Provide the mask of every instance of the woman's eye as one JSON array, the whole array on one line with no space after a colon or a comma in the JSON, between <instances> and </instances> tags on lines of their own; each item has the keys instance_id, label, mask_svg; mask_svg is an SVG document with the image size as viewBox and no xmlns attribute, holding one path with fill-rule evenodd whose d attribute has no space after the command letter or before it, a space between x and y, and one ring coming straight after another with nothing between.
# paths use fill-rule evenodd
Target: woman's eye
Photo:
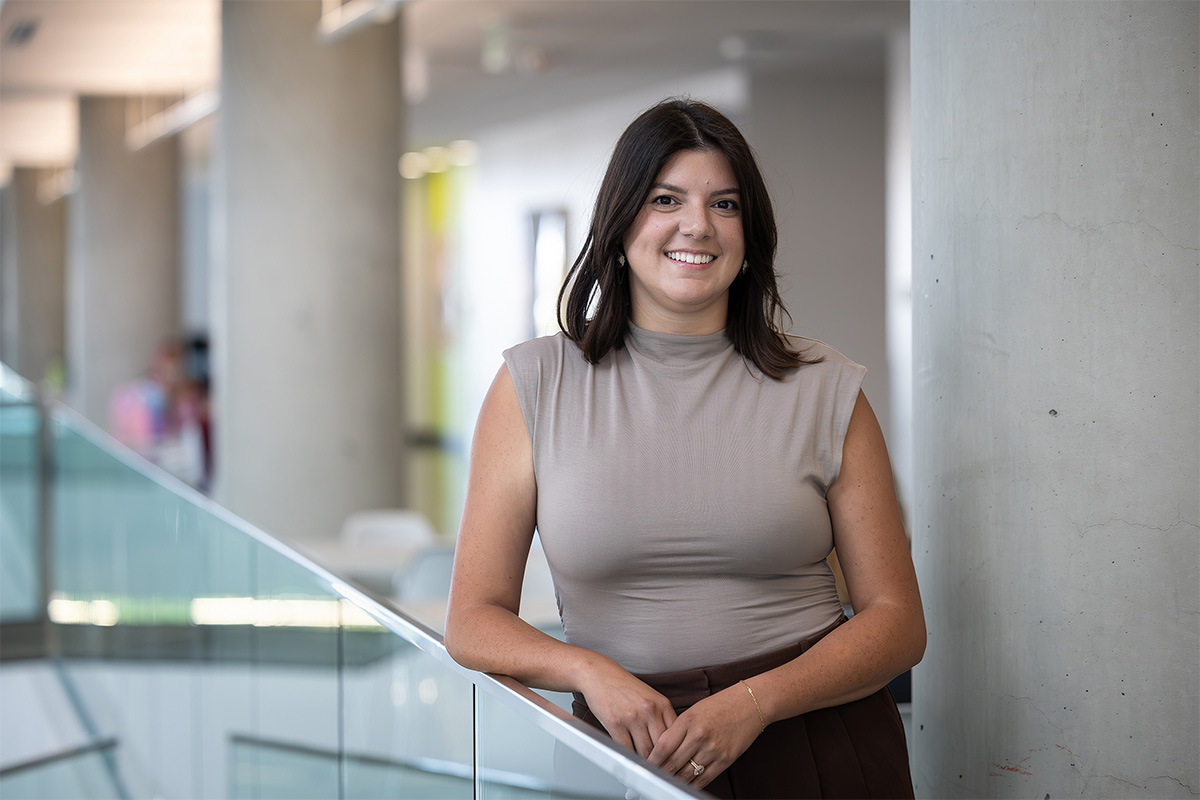
<instances>
[{"instance_id":1,"label":"woman's eye","mask_svg":"<svg viewBox=\"0 0 1200 800\"><path fill-rule=\"evenodd\" d=\"M677 203L673 197L663 195L653 198L651 202L656 205L663 206L668 206Z\"/></svg>"},{"instance_id":2,"label":"woman's eye","mask_svg":"<svg viewBox=\"0 0 1200 800\"><path fill-rule=\"evenodd\" d=\"M718 200L714 205L720 210L733 211L740 209L737 201L728 199Z\"/></svg>"}]
</instances>

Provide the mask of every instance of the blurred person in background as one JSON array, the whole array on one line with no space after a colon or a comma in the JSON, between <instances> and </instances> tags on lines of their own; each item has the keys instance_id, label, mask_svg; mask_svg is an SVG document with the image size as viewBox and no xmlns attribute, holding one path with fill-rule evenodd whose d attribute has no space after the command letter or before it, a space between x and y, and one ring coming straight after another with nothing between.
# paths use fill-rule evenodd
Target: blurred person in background
<instances>
[{"instance_id":1,"label":"blurred person in background","mask_svg":"<svg viewBox=\"0 0 1200 800\"><path fill-rule=\"evenodd\" d=\"M196 336L185 344L173 339L160 345L146 374L117 387L110 400L110 426L113 436L143 457L197 488L206 489L211 469L208 441L210 436L206 344L202 338Z\"/></svg>"},{"instance_id":2,"label":"blurred person in background","mask_svg":"<svg viewBox=\"0 0 1200 800\"><path fill-rule=\"evenodd\" d=\"M451 656L468 668L511 676L531 686L575 693L574 713L678 778L723 798L913 796L903 724L886 684L921 659L926 638L922 606L880 427L860 387L866 370L822 342L785 336L774 265L777 236L771 202L749 146L729 119L703 103L673 99L636 118L619 139L598 195L589 234L564 287L565 332L510 348L479 413L444 638ZM545 635L518 617L523 569L536 527L554 578L566 642ZM836 544L855 614L847 621L827 558Z\"/></svg>"}]
</instances>

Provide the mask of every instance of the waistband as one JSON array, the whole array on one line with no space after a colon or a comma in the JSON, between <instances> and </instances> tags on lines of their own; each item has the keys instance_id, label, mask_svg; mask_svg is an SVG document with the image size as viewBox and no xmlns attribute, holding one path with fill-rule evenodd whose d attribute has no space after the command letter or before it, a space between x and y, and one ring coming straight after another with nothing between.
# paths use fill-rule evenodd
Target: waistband
<instances>
[{"instance_id":1,"label":"waistband","mask_svg":"<svg viewBox=\"0 0 1200 800\"><path fill-rule=\"evenodd\" d=\"M828 628L785 648L745 659L712 666L680 671L635 675L639 679L669 699L676 711L680 711L711 695L721 691L743 680L775 668L797 658L847 620L843 615ZM586 708L586 700L580 692L574 692L574 700Z\"/></svg>"}]
</instances>

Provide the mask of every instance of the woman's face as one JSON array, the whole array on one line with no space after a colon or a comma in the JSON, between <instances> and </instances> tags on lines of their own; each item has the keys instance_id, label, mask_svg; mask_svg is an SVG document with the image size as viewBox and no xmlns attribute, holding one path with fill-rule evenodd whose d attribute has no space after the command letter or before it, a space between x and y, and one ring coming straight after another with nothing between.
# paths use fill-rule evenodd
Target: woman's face
<instances>
[{"instance_id":1,"label":"woman's face","mask_svg":"<svg viewBox=\"0 0 1200 800\"><path fill-rule=\"evenodd\" d=\"M745 254L739 187L726 157L717 150L683 150L668 158L623 241L629 272L633 324L649 330L694 335L717 332L725 327L729 287L741 268Z\"/></svg>"}]
</instances>

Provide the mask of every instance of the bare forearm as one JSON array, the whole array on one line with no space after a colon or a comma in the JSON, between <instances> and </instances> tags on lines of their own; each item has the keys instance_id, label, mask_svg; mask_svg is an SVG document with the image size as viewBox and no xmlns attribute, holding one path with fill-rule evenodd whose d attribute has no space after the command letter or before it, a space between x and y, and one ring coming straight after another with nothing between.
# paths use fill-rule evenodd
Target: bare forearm
<instances>
[{"instance_id":1,"label":"bare forearm","mask_svg":"<svg viewBox=\"0 0 1200 800\"><path fill-rule=\"evenodd\" d=\"M842 704L865 697L877 691L893 678L917 663L924 651L926 633L921 613L901 606L881 605L864 610L826 636L808 651L793 661L748 680L767 721L771 722L799 715L815 709Z\"/></svg>"},{"instance_id":2,"label":"bare forearm","mask_svg":"<svg viewBox=\"0 0 1200 800\"><path fill-rule=\"evenodd\" d=\"M482 672L509 675L527 686L556 691L584 691L584 677L594 670L602 657L591 651L565 643L535 628L510 611L500 606L482 604L451 612L448 619L445 643L452 657L463 666Z\"/></svg>"}]
</instances>

